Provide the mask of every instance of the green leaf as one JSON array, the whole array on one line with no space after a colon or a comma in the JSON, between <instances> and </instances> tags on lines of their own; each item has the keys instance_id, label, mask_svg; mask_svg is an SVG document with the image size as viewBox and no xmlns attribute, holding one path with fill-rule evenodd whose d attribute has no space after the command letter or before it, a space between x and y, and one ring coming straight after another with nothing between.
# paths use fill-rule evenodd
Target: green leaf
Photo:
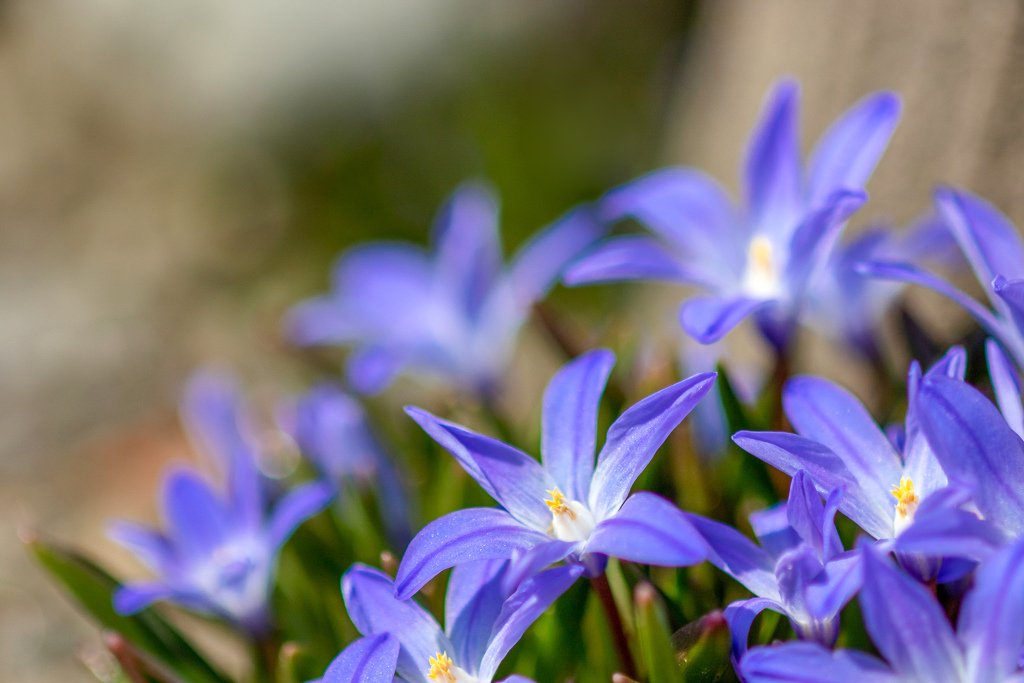
<instances>
[{"instance_id":1,"label":"green leaf","mask_svg":"<svg viewBox=\"0 0 1024 683\"><path fill-rule=\"evenodd\" d=\"M150 607L133 616L121 616L113 610L112 595L120 584L112 576L89 560L74 552L33 536L24 540L29 552L39 564L87 614L91 616L104 628L119 634L136 648L141 656L152 658L156 667L187 683L231 683L229 679L215 670L174 627Z\"/></svg>"},{"instance_id":2,"label":"green leaf","mask_svg":"<svg viewBox=\"0 0 1024 683\"><path fill-rule=\"evenodd\" d=\"M646 670L648 683L676 683L683 679L677 657L670 640L671 634L665 609L653 585L646 581L640 581L634 591L636 634L642 656L642 664Z\"/></svg>"}]
</instances>

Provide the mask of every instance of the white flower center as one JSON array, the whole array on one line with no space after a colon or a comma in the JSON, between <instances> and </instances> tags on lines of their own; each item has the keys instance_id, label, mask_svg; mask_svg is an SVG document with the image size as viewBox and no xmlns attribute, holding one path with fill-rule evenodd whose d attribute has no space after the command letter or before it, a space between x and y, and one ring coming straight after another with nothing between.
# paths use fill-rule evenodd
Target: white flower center
<instances>
[{"instance_id":1,"label":"white flower center","mask_svg":"<svg viewBox=\"0 0 1024 683\"><path fill-rule=\"evenodd\" d=\"M742 282L742 288L745 293L753 297L763 299L777 298L782 292L779 264L776 257L772 243L766 236L758 235L751 239L748 249L746 267Z\"/></svg>"},{"instance_id":2,"label":"white flower center","mask_svg":"<svg viewBox=\"0 0 1024 683\"><path fill-rule=\"evenodd\" d=\"M893 487L892 492L897 501L894 516L894 535L898 536L913 523L915 513L920 501L914 490L913 481L907 477L902 477L899 485Z\"/></svg>"},{"instance_id":3,"label":"white flower center","mask_svg":"<svg viewBox=\"0 0 1024 683\"><path fill-rule=\"evenodd\" d=\"M431 680L437 683L478 683L478 679L453 663L446 653L438 653L429 659L430 669L428 676Z\"/></svg>"},{"instance_id":4,"label":"white flower center","mask_svg":"<svg viewBox=\"0 0 1024 683\"><path fill-rule=\"evenodd\" d=\"M596 524L593 516L587 507L578 501L567 499L557 487L547 493L552 497L545 501L552 513L552 522L549 532L554 538L564 541L584 541L588 539Z\"/></svg>"}]
</instances>

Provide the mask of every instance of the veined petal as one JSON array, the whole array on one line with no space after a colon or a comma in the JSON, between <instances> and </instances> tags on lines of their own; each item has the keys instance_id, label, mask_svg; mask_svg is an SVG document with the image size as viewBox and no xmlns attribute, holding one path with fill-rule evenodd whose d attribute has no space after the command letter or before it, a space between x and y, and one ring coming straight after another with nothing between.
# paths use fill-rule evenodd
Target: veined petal
<instances>
[{"instance_id":1,"label":"veined petal","mask_svg":"<svg viewBox=\"0 0 1024 683\"><path fill-rule=\"evenodd\" d=\"M989 373L998 406L1008 424L1018 436L1024 437L1024 407L1022 403L1020 378L1012 364L999 345L994 339L988 338L986 342L986 355Z\"/></svg>"},{"instance_id":2,"label":"veined petal","mask_svg":"<svg viewBox=\"0 0 1024 683\"><path fill-rule=\"evenodd\" d=\"M740 296L729 298L722 298L711 296L696 296L688 299L680 309L680 322L684 330L692 337L702 344L710 344L720 340L744 320L747 316L772 304L773 300L756 299Z\"/></svg>"},{"instance_id":3,"label":"veined petal","mask_svg":"<svg viewBox=\"0 0 1024 683\"><path fill-rule=\"evenodd\" d=\"M580 541L561 541L553 539L526 550L514 551L510 563L509 569L504 576L504 583L507 593L511 594L523 582L545 568L560 561L573 554L581 555L584 543Z\"/></svg>"},{"instance_id":4,"label":"veined petal","mask_svg":"<svg viewBox=\"0 0 1024 683\"><path fill-rule=\"evenodd\" d=\"M538 530L546 530L551 524L551 513L544 501L548 491L555 488L556 482L546 470L533 458L512 447L492 438L477 434L458 425L438 418L418 408L406 407L406 413L414 420L436 441L452 454L469 474L500 504L519 521Z\"/></svg>"},{"instance_id":5,"label":"veined petal","mask_svg":"<svg viewBox=\"0 0 1024 683\"><path fill-rule=\"evenodd\" d=\"M641 564L675 567L690 566L703 561L706 557L706 548L702 537L689 522L686 515L667 499L648 492L639 492L632 495L615 514L599 523L588 540L584 553L599 553L612 557Z\"/></svg>"},{"instance_id":6,"label":"veined petal","mask_svg":"<svg viewBox=\"0 0 1024 683\"><path fill-rule=\"evenodd\" d=\"M723 615L728 624L732 639L732 656L735 663L746 653L748 647L749 631L754 619L765 609L771 609L782 614L786 613L784 608L777 602L764 598L754 598L733 602L724 609Z\"/></svg>"},{"instance_id":7,"label":"veined petal","mask_svg":"<svg viewBox=\"0 0 1024 683\"><path fill-rule=\"evenodd\" d=\"M396 667L400 676L411 683L428 683L429 659L439 652L455 653L454 648L433 617L413 600L399 600L395 598L395 588L390 578L378 570L361 564L355 564L342 576L342 592L349 617L362 635L367 636L389 632L401 645Z\"/></svg>"},{"instance_id":8,"label":"veined petal","mask_svg":"<svg viewBox=\"0 0 1024 683\"><path fill-rule=\"evenodd\" d=\"M543 297L555 282L567 264L602 235L606 229L596 220L590 208L579 208L573 210L533 236L520 248L511 261L509 268L512 286L517 304L524 309Z\"/></svg>"},{"instance_id":9,"label":"veined petal","mask_svg":"<svg viewBox=\"0 0 1024 683\"><path fill-rule=\"evenodd\" d=\"M899 570L866 543L863 547L864 580L860 595L860 600L865 626L875 645L897 673L908 679L940 683L961 681L963 662L959 645L940 605L925 587Z\"/></svg>"},{"instance_id":10,"label":"veined petal","mask_svg":"<svg viewBox=\"0 0 1024 683\"><path fill-rule=\"evenodd\" d=\"M598 522L607 518L619 508L626 498L632 485L668 436L712 387L716 377L716 373L702 373L678 382L643 399L629 408L610 426L605 443L599 455L589 494L589 507Z\"/></svg>"},{"instance_id":11,"label":"veined petal","mask_svg":"<svg viewBox=\"0 0 1024 683\"><path fill-rule=\"evenodd\" d=\"M941 188L935 192L935 204L939 214L955 237L981 284L985 286L999 275L1012 279L1024 278L1024 244L1011 222L990 204L976 195L955 188ZM999 308L998 302L992 301Z\"/></svg>"},{"instance_id":12,"label":"veined petal","mask_svg":"<svg viewBox=\"0 0 1024 683\"><path fill-rule=\"evenodd\" d=\"M986 559L996 552L1008 539L992 522L980 519L975 513L953 507L925 510L923 502L914 517L914 522L895 539L894 551L908 555L917 555L927 558L955 558L977 561ZM942 493L937 492L924 501L928 502Z\"/></svg>"},{"instance_id":13,"label":"veined petal","mask_svg":"<svg viewBox=\"0 0 1024 683\"><path fill-rule=\"evenodd\" d=\"M587 501L595 462L597 423L599 403L615 360L614 353L605 349L597 349L584 354L566 365L548 383L543 400L541 450L544 466L569 498L578 501Z\"/></svg>"},{"instance_id":14,"label":"veined petal","mask_svg":"<svg viewBox=\"0 0 1024 683\"><path fill-rule=\"evenodd\" d=\"M860 652L848 650L831 651L815 643L803 642L791 642L780 645L753 648L741 660L739 670L747 683L852 683L896 683L901 680L876 659Z\"/></svg>"},{"instance_id":15,"label":"veined petal","mask_svg":"<svg viewBox=\"0 0 1024 683\"><path fill-rule=\"evenodd\" d=\"M820 620L838 618L839 613L858 591L863 583L862 558L860 550L852 550L835 556L826 563L822 572L815 581L807 586L804 597L807 610L815 618Z\"/></svg>"},{"instance_id":16,"label":"veined petal","mask_svg":"<svg viewBox=\"0 0 1024 683\"><path fill-rule=\"evenodd\" d=\"M888 145L900 117L901 104L899 96L891 92L881 91L872 94L857 103L832 124L820 139L810 157L808 183L808 200L811 206L821 202L838 189L863 189Z\"/></svg>"},{"instance_id":17,"label":"veined petal","mask_svg":"<svg viewBox=\"0 0 1024 683\"><path fill-rule=\"evenodd\" d=\"M963 484L976 493L977 507L986 518L1016 536L1024 531L1024 442L1011 429L996 408L978 390L961 381L945 377L932 377L923 381L918 396L919 419L930 444L951 481Z\"/></svg>"},{"instance_id":18,"label":"veined petal","mask_svg":"<svg viewBox=\"0 0 1024 683\"><path fill-rule=\"evenodd\" d=\"M957 624L957 632L965 651L967 674L963 680L975 683L1005 680L1018 670L1018 661L1024 642L1024 541L1017 541L981 566L975 575L974 586L963 601Z\"/></svg>"},{"instance_id":19,"label":"veined petal","mask_svg":"<svg viewBox=\"0 0 1024 683\"><path fill-rule=\"evenodd\" d=\"M722 523L687 512L689 521L708 545L708 561L737 580L758 596L770 599L777 602L781 600L774 572L774 563L767 553L734 528Z\"/></svg>"},{"instance_id":20,"label":"veined petal","mask_svg":"<svg viewBox=\"0 0 1024 683\"><path fill-rule=\"evenodd\" d=\"M676 255L669 253L664 246L652 237L641 235L627 235L608 239L583 255L566 269L564 280L567 285L571 286L628 280L658 280L685 283L695 282L696 278Z\"/></svg>"},{"instance_id":21,"label":"veined petal","mask_svg":"<svg viewBox=\"0 0 1024 683\"><path fill-rule=\"evenodd\" d=\"M471 562L455 566L448 583L445 606L445 618L446 632L456 650L453 654L456 661L471 674L477 674L477 666L483 656L493 627L501 612L502 606L509 595L506 589L509 561L497 559Z\"/></svg>"},{"instance_id":22,"label":"veined petal","mask_svg":"<svg viewBox=\"0 0 1024 683\"><path fill-rule=\"evenodd\" d=\"M468 315L475 316L502 266L501 244L498 229L499 201L491 188L479 182L467 182L458 187L439 211L434 224L432 240L436 252L435 275Z\"/></svg>"},{"instance_id":23,"label":"veined petal","mask_svg":"<svg viewBox=\"0 0 1024 683\"><path fill-rule=\"evenodd\" d=\"M267 542L272 549L279 549L301 524L324 509L334 497L334 489L326 482L312 482L293 489L284 495L274 508L270 516L267 527Z\"/></svg>"},{"instance_id":24,"label":"veined petal","mask_svg":"<svg viewBox=\"0 0 1024 683\"><path fill-rule=\"evenodd\" d=\"M506 655L538 617L580 577L584 567L576 565L559 567L543 571L522 584L503 606L480 664L479 675L481 683L489 683Z\"/></svg>"},{"instance_id":25,"label":"veined petal","mask_svg":"<svg viewBox=\"0 0 1024 683\"><path fill-rule=\"evenodd\" d=\"M841 459L829 449L814 441L795 434L780 432L760 432L740 431L733 436L733 441L740 447L767 463L792 476L800 469L804 469L815 483L820 494L826 495L833 488L846 486L846 494L840 500L838 509L875 538L888 538L893 535L892 504L885 500L884 508L877 496L866 492Z\"/></svg>"},{"instance_id":26,"label":"veined petal","mask_svg":"<svg viewBox=\"0 0 1024 683\"><path fill-rule=\"evenodd\" d=\"M1002 338L1004 334L1003 325L991 312L965 293L938 277L916 266L909 263L882 261L867 261L857 265L856 270L866 276L886 280L893 280L926 287L948 298L961 306L990 334Z\"/></svg>"},{"instance_id":27,"label":"veined petal","mask_svg":"<svg viewBox=\"0 0 1024 683\"><path fill-rule=\"evenodd\" d=\"M1008 312L1016 327L1017 336L1013 339L1005 339L1004 343L1010 345L1015 339L1020 340L1020 336L1024 331L1024 279L1008 280L999 274L991 283L992 290Z\"/></svg>"},{"instance_id":28,"label":"veined petal","mask_svg":"<svg viewBox=\"0 0 1024 683\"><path fill-rule=\"evenodd\" d=\"M787 503L783 501L764 510L755 511L749 515L748 519L761 547L773 557L778 556L802 542L801 538L792 527L788 518Z\"/></svg>"},{"instance_id":29,"label":"veined petal","mask_svg":"<svg viewBox=\"0 0 1024 683\"><path fill-rule=\"evenodd\" d=\"M326 671L321 683L393 683L400 647L397 639L388 633L382 633L361 638L348 645L332 662Z\"/></svg>"},{"instance_id":30,"label":"veined petal","mask_svg":"<svg viewBox=\"0 0 1024 683\"><path fill-rule=\"evenodd\" d=\"M893 450L892 445L861 403L846 390L826 380L816 377L802 376L788 380L783 393L783 402L787 416L800 435L826 446L842 460L875 506L891 511L895 505L888 490L899 482L903 467L899 455Z\"/></svg>"},{"instance_id":31,"label":"veined petal","mask_svg":"<svg viewBox=\"0 0 1024 683\"><path fill-rule=\"evenodd\" d=\"M781 236L794 226L788 224L794 216L802 191L801 166L798 134L799 98L799 87L795 81L787 79L777 83L769 94L760 118L751 137L744 167L744 194L754 232L767 232Z\"/></svg>"},{"instance_id":32,"label":"veined petal","mask_svg":"<svg viewBox=\"0 0 1024 683\"><path fill-rule=\"evenodd\" d=\"M787 518L790 525L804 541L810 547L817 553L819 561L823 561L824 541L823 531L824 513L824 507L815 486L804 470L798 470L792 478L789 495L786 506Z\"/></svg>"},{"instance_id":33,"label":"veined petal","mask_svg":"<svg viewBox=\"0 0 1024 683\"><path fill-rule=\"evenodd\" d=\"M523 551L551 540L550 536L522 524L505 511L491 508L472 508L456 511L438 519L424 527L410 543L398 570L395 583L397 596L401 599L411 597L428 581L445 569L474 560L511 558L515 550Z\"/></svg>"},{"instance_id":34,"label":"veined petal","mask_svg":"<svg viewBox=\"0 0 1024 683\"><path fill-rule=\"evenodd\" d=\"M164 516L168 537L186 558L205 558L216 549L233 530L228 512L223 501L213 490L210 484L197 473L186 469L178 469L171 472L164 481L162 499Z\"/></svg>"}]
</instances>

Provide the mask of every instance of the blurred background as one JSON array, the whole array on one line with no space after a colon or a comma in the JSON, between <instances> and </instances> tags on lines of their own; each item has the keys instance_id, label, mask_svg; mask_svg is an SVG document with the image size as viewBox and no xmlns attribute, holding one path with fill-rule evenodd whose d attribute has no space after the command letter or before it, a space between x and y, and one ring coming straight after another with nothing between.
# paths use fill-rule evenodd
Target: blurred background
<instances>
[{"instance_id":1,"label":"blurred background","mask_svg":"<svg viewBox=\"0 0 1024 683\"><path fill-rule=\"evenodd\" d=\"M838 113L874 88L893 88L905 99L904 120L868 189L873 199L852 226L881 218L903 225L927 207L936 182L957 183L981 193L1024 226L1024 6L1015 0L924 0L859 2L646 0L183 0L165 4L150 0L4 0L0 13L0 679L37 682L94 680L81 662L98 648L95 633L33 569L16 537L26 525L98 552L128 574L139 570L102 537L102 522L113 515L153 519L153 493L164 463L189 453L175 413L178 392L190 371L208 362L231 366L266 410L282 392L301 390L317 372L280 342L280 317L289 305L326 287L330 263L339 250L361 238L425 239L434 209L459 180L489 177L502 196L504 238L509 249L569 208L660 164L700 165L734 191L744 142L769 84L781 74L796 74L803 82L805 150ZM919 291L909 296L932 333L952 339L969 325L962 316ZM582 315L612 301L609 287L558 294L561 309ZM805 368L835 370L826 352L807 344ZM857 386L856 365L839 379ZM550 366L533 383L542 387Z\"/></svg>"}]
</instances>

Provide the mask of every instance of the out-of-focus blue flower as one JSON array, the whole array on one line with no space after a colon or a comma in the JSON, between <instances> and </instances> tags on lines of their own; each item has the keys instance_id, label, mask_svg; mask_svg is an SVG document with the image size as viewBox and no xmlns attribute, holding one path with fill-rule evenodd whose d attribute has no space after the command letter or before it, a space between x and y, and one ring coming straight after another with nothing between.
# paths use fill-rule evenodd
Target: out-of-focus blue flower
<instances>
[{"instance_id":1,"label":"out-of-focus blue flower","mask_svg":"<svg viewBox=\"0 0 1024 683\"><path fill-rule=\"evenodd\" d=\"M349 382L358 392L373 393L384 389L399 372L438 377L473 392L489 392L500 378L510 358L519 329L529 315L532 304L543 297L560 274L565 263L603 233L585 209L574 210L537 234L519 250L507 266L503 266L498 221L498 203L491 191L482 185L470 183L457 188L436 220L431 254L414 244L381 242L358 245L341 256L334 268L331 293L301 303L290 312L287 323L288 336L298 345L344 344L354 347L347 366Z\"/></svg>"},{"instance_id":2,"label":"out-of-focus blue flower","mask_svg":"<svg viewBox=\"0 0 1024 683\"><path fill-rule=\"evenodd\" d=\"M615 359L611 351L600 349L586 353L563 367L548 384L543 401L541 449L543 464L515 448L413 408L406 409L431 437L447 449L502 508L464 508L428 524L412 541L395 577L399 598L407 598L442 570L474 560L515 557L526 568L541 567L564 558L586 565L590 577L602 573L608 556L651 565L689 566L705 559L704 543L680 510L665 499L644 491L627 498L632 485L670 433L714 385L714 373L694 376L657 392L626 410L612 425L594 467L598 404Z\"/></svg>"},{"instance_id":3,"label":"out-of-focus blue flower","mask_svg":"<svg viewBox=\"0 0 1024 683\"><path fill-rule=\"evenodd\" d=\"M359 676L357 669L373 671L384 682L396 674L409 683L491 683L501 662L527 629L581 574L582 566L562 566L536 573L521 582L515 579L509 561L485 560L460 565L451 573L445 605L445 631L440 627L432 616L412 599L400 600L395 597L395 586L391 579L380 571L358 564L348 570L342 580L342 589L349 616L364 638L349 646L335 661L324 676L323 683L342 683L379 680ZM530 679L514 675L503 680L507 683L528 683Z\"/></svg>"},{"instance_id":4,"label":"out-of-focus blue flower","mask_svg":"<svg viewBox=\"0 0 1024 683\"><path fill-rule=\"evenodd\" d=\"M993 206L979 197L963 190L943 187L935 192L935 205L939 215L949 228L987 295L993 310L989 310L974 299L945 281L913 264L883 260L873 260L859 265L861 272L876 277L921 285L944 295L965 308L989 334L995 337L1014 358L1019 368L1024 368L1024 243L1012 223Z\"/></svg>"},{"instance_id":5,"label":"out-of-focus blue flower","mask_svg":"<svg viewBox=\"0 0 1024 683\"><path fill-rule=\"evenodd\" d=\"M127 521L114 521L108 530L111 538L133 552L157 576L156 580L124 585L114 595L115 610L130 615L160 600L167 600L191 609L218 614L257 635L270 626L269 601L278 550L301 523L327 506L333 495L330 485L318 482L302 485L286 493L268 513L262 478L256 466L254 449L246 431L246 417L232 383L222 376L202 372L190 382L182 409L184 421L200 448L215 456L226 472L227 486L223 493L196 471L182 467L172 470L163 481L161 500L164 531Z\"/></svg>"},{"instance_id":6,"label":"out-of-focus blue flower","mask_svg":"<svg viewBox=\"0 0 1024 683\"><path fill-rule=\"evenodd\" d=\"M859 599L867 632L888 665L866 654L845 650L833 653L816 644L798 643L752 648L740 663L740 673L748 683L775 681L802 681L809 683L875 682L981 683L1018 682L1024 680L1017 660L1024 642L1024 542L1017 542L1001 551L978 569L973 588L964 599L955 631L947 619L943 608L927 589L903 573L872 548L864 548L863 585Z\"/></svg>"},{"instance_id":7,"label":"out-of-focus blue flower","mask_svg":"<svg viewBox=\"0 0 1024 683\"><path fill-rule=\"evenodd\" d=\"M789 618L798 637L832 647L839 633L838 614L860 587L860 551L844 551L834 524L834 516L843 493L841 488L830 492L824 506L809 478L799 469L793 477L787 502L751 516L751 523L763 547L758 546L732 527L694 514L689 515L691 522L709 544L709 561L745 585L757 597L732 603L725 611L733 638L733 656L737 659L746 651L749 628L755 617L764 609L778 611Z\"/></svg>"},{"instance_id":8,"label":"out-of-focus blue flower","mask_svg":"<svg viewBox=\"0 0 1024 683\"><path fill-rule=\"evenodd\" d=\"M879 329L884 316L905 285L867 277L860 272L860 263L876 260L916 263L933 262L954 265L958 264L956 242L943 222L935 214L928 214L900 232L878 228L865 230L848 242L837 244L825 268L817 269L807 291L805 323L830 338L841 342L872 359L879 358L878 341Z\"/></svg>"},{"instance_id":9,"label":"out-of-focus blue flower","mask_svg":"<svg viewBox=\"0 0 1024 683\"><path fill-rule=\"evenodd\" d=\"M403 550L412 536L406 492L397 473L372 429L362 405L339 387L329 382L314 388L298 400L284 404L278 411L278 423L294 440L303 454L313 463L322 474L341 491L347 483L374 490L387 531L396 548Z\"/></svg>"},{"instance_id":10,"label":"out-of-focus blue flower","mask_svg":"<svg viewBox=\"0 0 1024 683\"><path fill-rule=\"evenodd\" d=\"M863 188L888 144L900 116L900 101L894 93L880 92L869 96L849 110L824 134L811 156L806 171L802 168L798 136L798 84L786 79L773 87L749 144L743 170L743 204L737 208L720 185L697 170L682 168L662 169L609 193L602 202L603 215L611 221L631 215L644 223L657 237L631 235L610 239L572 265L564 277L568 285L631 279L672 281L700 285L711 294L689 299L680 310L683 329L704 344L720 339L750 314L755 314L762 332L779 349L786 347L793 325L805 302L807 284L824 265L847 219L867 201Z\"/></svg>"},{"instance_id":11,"label":"out-of-focus blue flower","mask_svg":"<svg viewBox=\"0 0 1024 683\"><path fill-rule=\"evenodd\" d=\"M738 431L733 440L745 450L790 475L804 468L824 496L835 487L846 487L838 508L875 539L893 539L902 565L923 580L954 578L964 573L965 567L957 562L943 567L942 556L978 559L976 548L981 539L998 543L991 528L964 507L968 502L961 489L950 489L944 465L921 429L920 387L931 379L942 378L962 385L967 354L957 346L929 370L923 382L919 364L912 364L908 377L908 409L905 428L888 439L861 403L847 391L826 380L814 377L797 377L788 382L782 395L786 414L797 433ZM949 576L939 575L940 570L951 572Z\"/></svg>"}]
</instances>

